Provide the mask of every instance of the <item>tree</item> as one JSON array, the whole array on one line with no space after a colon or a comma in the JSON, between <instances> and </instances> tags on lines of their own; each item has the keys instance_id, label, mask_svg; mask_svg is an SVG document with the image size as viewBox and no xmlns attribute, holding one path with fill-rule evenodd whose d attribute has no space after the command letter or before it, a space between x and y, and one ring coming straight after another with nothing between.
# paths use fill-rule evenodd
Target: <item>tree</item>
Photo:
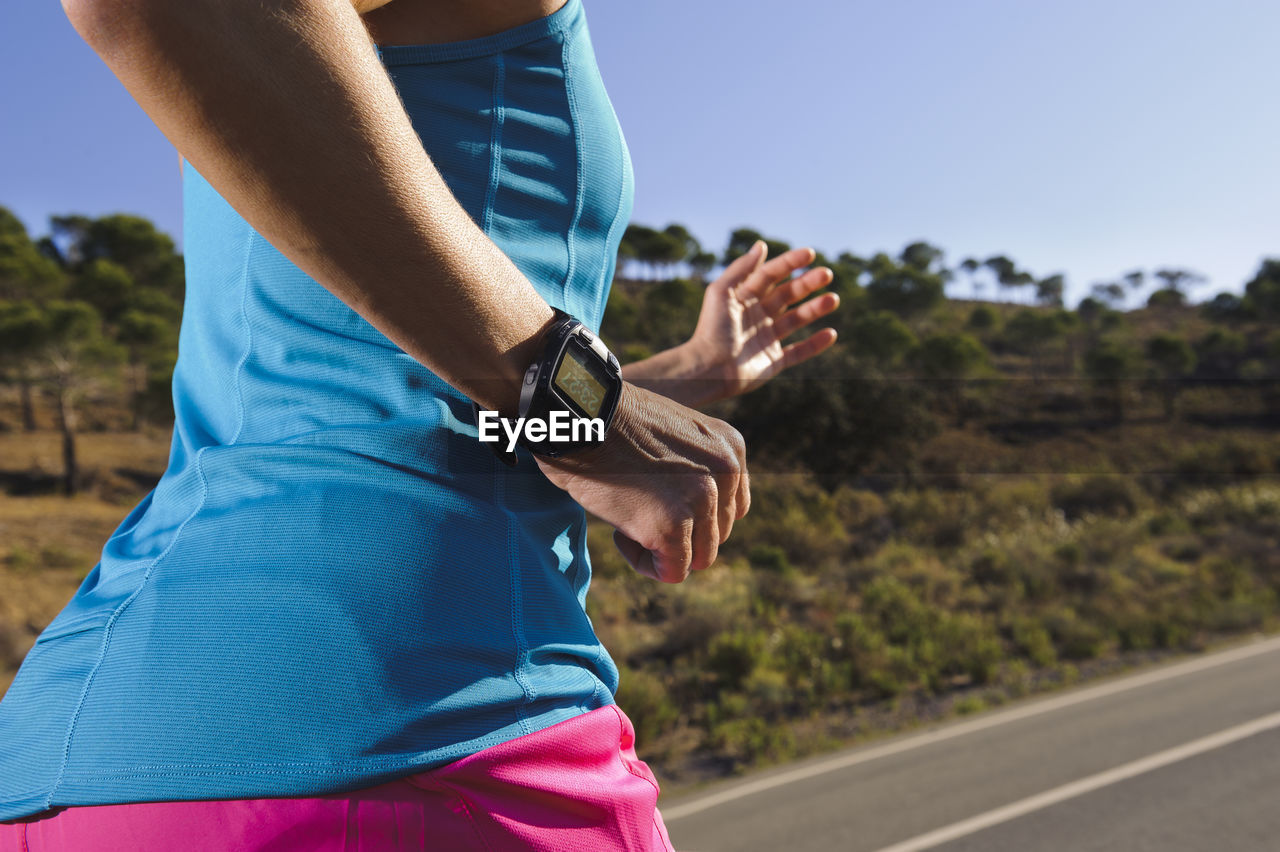
<instances>
[{"instance_id":1,"label":"tree","mask_svg":"<svg viewBox=\"0 0 1280 852\"><path fill-rule=\"evenodd\" d=\"M762 240L766 243L767 257L774 257L785 252L790 249L790 245L784 241L764 237L760 232L750 228L743 227L734 230L731 234L722 258L723 263L727 265L745 253L758 241Z\"/></svg>"},{"instance_id":2,"label":"tree","mask_svg":"<svg viewBox=\"0 0 1280 852\"><path fill-rule=\"evenodd\" d=\"M37 377L38 363L48 331L45 319L35 302L28 300L13 302L0 302L0 363L15 373L19 389L20 407L24 431L36 430L32 390Z\"/></svg>"},{"instance_id":3,"label":"tree","mask_svg":"<svg viewBox=\"0 0 1280 852\"><path fill-rule=\"evenodd\" d=\"M1139 269L1135 269L1123 275L1122 278L1124 284L1128 286L1130 290L1136 293L1141 290L1145 283L1145 274L1143 270Z\"/></svg>"},{"instance_id":4,"label":"tree","mask_svg":"<svg viewBox=\"0 0 1280 852\"><path fill-rule=\"evenodd\" d=\"M1165 418L1171 420L1175 417L1177 398L1183 388L1183 379L1192 372L1196 364L1196 356L1191 346L1184 339L1168 333L1159 333L1148 340L1146 348L1146 356L1153 369L1153 381L1160 390L1164 403Z\"/></svg>"},{"instance_id":5,"label":"tree","mask_svg":"<svg viewBox=\"0 0 1280 852\"><path fill-rule=\"evenodd\" d=\"M934 269L936 264L940 267L945 255L943 250L933 246L926 242L918 241L906 245L899 256L902 264L924 273L939 271Z\"/></svg>"},{"instance_id":6,"label":"tree","mask_svg":"<svg viewBox=\"0 0 1280 852\"><path fill-rule=\"evenodd\" d=\"M1104 307L1100 301L1092 296L1088 296L1081 300L1077 306L1077 313L1086 325L1090 324L1100 314Z\"/></svg>"},{"instance_id":7,"label":"tree","mask_svg":"<svg viewBox=\"0 0 1280 852\"><path fill-rule=\"evenodd\" d=\"M1246 285L1242 307L1250 314L1261 319L1273 319L1280 318L1280 258L1266 258L1255 275Z\"/></svg>"},{"instance_id":8,"label":"tree","mask_svg":"<svg viewBox=\"0 0 1280 852\"><path fill-rule=\"evenodd\" d=\"M989 363L987 351L979 341L968 334L958 333L949 333L929 336L911 353L911 361L924 378L944 384L946 388L944 396L959 425L964 424L964 398L965 382Z\"/></svg>"},{"instance_id":9,"label":"tree","mask_svg":"<svg viewBox=\"0 0 1280 852\"><path fill-rule=\"evenodd\" d=\"M643 310L645 342L660 349L674 346L686 340L694 329L706 289L701 283L689 279L671 278L647 286L644 291Z\"/></svg>"},{"instance_id":10,"label":"tree","mask_svg":"<svg viewBox=\"0 0 1280 852\"><path fill-rule=\"evenodd\" d=\"M64 268L75 271L95 260L109 260L125 269L139 288L160 291L176 301L181 301L184 287L184 267L182 257L176 253L172 238L155 228L154 224L145 218L126 214L114 214L95 219L79 215L51 217L55 250L59 241L65 245L59 252Z\"/></svg>"},{"instance_id":11,"label":"tree","mask_svg":"<svg viewBox=\"0 0 1280 852\"><path fill-rule=\"evenodd\" d=\"M106 258L94 258L83 263L74 271L66 294L69 299L86 302L94 307L104 321L112 325L129 307L135 296L135 285L132 277L126 268Z\"/></svg>"},{"instance_id":12,"label":"tree","mask_svg":"<svg viewBox=\"0 0 1280 852\"><path fill-rule=\"evenodd\" d=\"M689 234L680 226L674 226L679 229L671 232L657 230L647 226L632 224L626 230L620 245L619 257L633 259L643 265L652 273L660 267L668 267L685 259L688 246L684 238Z\"/></svg>"},{"instance_id":13,"label":"tree","mask_svg":"<svg viewBox=\"0 0 1280 852\"><path fill-rule=\"evenodd\" d=\"M1063 303L1063 293L1065 286L1065 276L1059 273L1045 277L1036 282L1036 301L1041 304L1061 307Z\"/></svg>"},{"instance_id":14,"label":"tree","mask_svg":"<svg viewBox=\"0 0 1280 852\"><path fill-rule=\"evenodd\" d=\"M713 253L704 251L700 251L688 258L690 269L694 276L705 282L709 277L717 262L717 256Z\"/></svg>"},{"instance_id":15,"label":"tree","mask_svg":"<svg viewBox=\"0 0 1280 852\"><path fill-rule=\"evenodd\" d=\"M1092 285L1091 292L1095 300L1103 303L1113 308L1123 304L1125 297L1125 292L1123 286L1116 282L1098 282Z\"/></svg>"},{"instance_id":16,"label":"tree","mask_svg":"<svg viewBox=\"0 0 1280 852\"><path fill-rule=\"evenodd\" d=\"M1013 262L1005 256L999 255L988 258L983 264L995 275L997 283L1003 288L1014 290L1035 284L1035 279L1030 273L1018 270Z\"/></svg>"},{"instance_id":17,"label":"tree","mask_svg":"<svg viewBox=\"0 0 1280 852\"><path fill-rule=\"evenodd\" d=\"M916 337L897 315L887 310L877 310L861 314L851 323L847 346L860 358L872 362L882 369L892 366L916 345Z\"/></svg>"},{"instance_id":18,"label":"tree","mask_svg":"<svg viewBox=\"0 0 1280 852\"><path fill-rule=\"evenodd\" d=\"M1205 318L1215 321L1228 322L1239 321L1247 315L1241 296L1228 292L1222 292L1217 294L1210 300L1202 304L1200 308L1201 313Z\"/></svg>"},{"instance_id":19,"label":"tree","mask_svg":"<svg viewBox=\"0 0 1280 852\"><path fill-rule=\"evenodd\" d=\"M119 323L116 334L116 341L125 347L130 375L131 428L136 431L140 429L144 419L143 402L149 386L148 375L168 365L170 373L176 356L176 330L170 321L161 316L139 310L130 310L124 314Z\"/></svg>"},{"instance_id":20,"label":"tree","mask_svg":"<svg viewBox=\"0 0 1280 852\"><path fill-rule=\"evenodd\" d=\"M911 266L898 264L882 253L871 259L870 266L871 279L866 288L868 306L874 310L889 310L905 318L915 317L932 309L944 300L943 279L937 274L923 271Z\"/></svg>"},{"instance_id":21,"label":"tree","mask_svg":"<svg viewBox=\"0 0 1280 852\"><path fill-rule=\"evenodd\" d=\"M63 274L57 263L42 254L37 245L31 241L23 224L8 208L0 207L0 299L7 300L38 299L59 295L65 282Z\"/></svg>"},{"instance_id":22,"label":"tree","mask_svg":"<svg viewBox=\"0 0 1280 852\"><path fill-rule=\"evenodd\" d=\"M1137 361L1137 355L1130 345L1112 340L1102 340L1084 353L1084 371L1097 387L1105 390L1110 401L1113 420L1118 423L1124 420L1125 402L1125 384L1133 374Z\"/></svg>"},{"instance_id":23,"label":"tree","mask_svg":"<svg viewBox=\"0 0 1280 852\"><path fill-rule=\"evenodd\" d=\"M64 491L69 497L78 491L80 479L76 448L76 434L78 427L78 407L88 392L109 368L119 363L122 354L118 346L102 336L100 317L92 306L85 302L54 300L45 307L45 331L42 350L49 368L46 377L56 403L59 428L62 434L64 469Z\"/></svg>"},{"instance_id":24,"label":"tree","mask_svg":"<svg viewBox=\"0 0 1280 852\"><path fill-rule=\"evenodd\" d=\"M1152 292L1148 298L1147 307L1158 310L1166 310L1185 306L1186 302L1185 295L1182 291L1172 288L1162 288Z\"/></svg>"},{"instance_id":25,"label":"tree","mask_svg":"<svg viewBox=\"0 0 1280 852\"><path fill-rule=\"evenodd\" d=\"M1200 338L1194 346L1198 369L1207 377L1219 379L1238 378L1240 368L1247 346L1247 341L1243 334L1221 327L1213 327Z\"/></svg>"},{"instance_id":26,"label":"tree","mask_svg":"<svg viewBox=\"0 0 1280 852\"><path fill-rule=\"evenodd\" d=\"M979 305L974 307L970 313L966 322L966 327L978 331L989 331L995 328L997 324L997 317L994 311L988 305Z\"/></svg>"},{"instance_id":27,"label":"tree","mask_svg":"<svg viewBox=\"0 0 1280 852\"><path fill-rule=\"evenodd\" d=\"M679 260L686 260L702 252L702 248L700 243L685 226L677 223L670 223L662 232L678 249L680 255Z\"/></svg>"},{"instance_id":28,"label":"tree","mask_svg":"<svg viewBox=\"0 0 1280 852\"><path fill-rule=\"evenodd\" d=\"M850 323L865 310L866 293L862 281L868 270L868 261L856 255L846 251L833 260L827 258L819 253L815 257L813 267L827 266L832 272L832 281L827 289L840 297L842 308L828 320L842 337L849 333Z\"/></svg>"},{"instance_id":29,"label":"tree","mask_svg":"<svg viewBox=\"0 0 1280 852\"><path fill-rule=\"evenodd\" d=\"M869 363L857 361L848 350L837 345L821 358L801 364L754 391L736 399L730 420L743 434L753 452L778 464L793 464L812 471L823 485L833 489L880 463L899 472L909 469L920 443L937 432L938 425L930 409L928 395L921 393L916 383L891 380Z\"/></svg>"},{"instance_id":30,"label":"tree","mask_svg":"<svg viewBox=\"0 0 1280 852\"><path fill-rule=\"evenodd\" d=\"M1014 351L1031 357L1033 378L1038 380L1042 377L1044 356L1046 352L1060 344L1063 339L1068 322L1062 316L1024 307L1005 324L1002 337L1004 342Z\"/></svg>"},{"instance_id":31,"label":"tree","mask_svg":"<svg viewBox=\"0 0 1280 852\"><path fill-rule=\"evenodd\" d=\"M1204 276L1186 269L1163 268L1155 272L1155 277L1163 281L1166 289L1185 295L1185 288L1207 281Z\"/></svg>"},{"instance_id":32,"label":"tree","mask_svg":"<svg viewBox=\"0 0 1280 852\"><path fill-rule=\"evenodd\" d=\"M982 265L978 260L972 257L967 257L960 263L958 268L962 270L968 278L972 290L976 297L980 297L983 290L985 290L985 283L977 278L976 274Z\"/></svg>"}]
</instances>

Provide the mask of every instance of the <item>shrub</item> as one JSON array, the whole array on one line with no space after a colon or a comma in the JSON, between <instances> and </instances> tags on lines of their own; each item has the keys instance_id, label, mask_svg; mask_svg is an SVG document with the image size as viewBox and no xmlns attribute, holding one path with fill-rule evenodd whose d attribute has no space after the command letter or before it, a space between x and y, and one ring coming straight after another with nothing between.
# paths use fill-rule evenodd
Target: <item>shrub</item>
<instances>
[{"instance_id":1,"label":"shrub","mask_svg":"<svg viewBox=\"0 0 1280 852\"><path fill-rule=\"evenodd\" d=\"M737 771L758 762L780 762L792 756L795 751L795 737L787 726L773 724L759 717L747 717L729 718L712 726L708 736L708 742L715 755L728 761L732 770Z\"/></svg>"},{"instance_id":2,"label":"shrub","mask_svg":"<svg viewBox=\"0 0 1280 852\"><path fill-rule=\"evenodd\" d=\"M938 626L939 663L938 674L943 677L964 676L978 684L985 684L991 681L1004 652L1002 644L993 627L986 621L971 613L961 613L954 615L944 615Z\"/></svg>"},{"instance_id":3,"label":"shrub","mask_svg":"<svg viewBox=\"0 0 1280 852\"><path fill-rule=\"evenodd\" d=\"M707 668L725 689L737 689L756 666L757 662L763 655L766 643L765 637L758 631L739 631L718 635L712 642L708 652Z\"/></svg>"},{"instance_id":4,"label":"shrub","mask_svg":"<svg viewBox=\"0 0 1280 852\"><path fill-rule=\"evenodd\" d=\"M635 728L637 741L642 744L648 743L670 728L679 719L679 712L671 700L665 687L659 678L645 670L633 670L620 667L620 682L615 698L617 703L632 721Z\"/></svg>"},{"instance_id":5,"label":"shrub","mask_svg":"<svg viewBox=\"0 0 1280 852\"><path fill-rule=\"evenodd\" d=\"M996 314L990 307L983 305L978 305L970 313L966 323L966 327L976 330L983 331L992 329L996 326L997 320Z\"/></svg>"},{"instance_id":6,"label":"shrub","mask_svg":"<svg viewBox=\"0 0 1280 852\"><path fill-rule=\"evenodd\" d=\"M1106 636L1099 627L1083 619L1071 608L1062 608L1051 614L1046 620L1046 627L1053 640L1061 658L1074 661L1091 659L1101 655L1106 644Z\"/></svg>"},{"instance_id":7,"label":"shrub","mask_svg":"<svg viewBox=\"0 0 1280 852\"><path fill-rule=\"evenodd\" d=\"M1044 625L1029 617L1018 617L1014 622L1011 629L1012 639L1019 653L1039 667L1049 667L1057 661L1057 655L1052 637Z\"/></svg>"},{"instance_id":8,"label":"shrub","mask_svg":"<svg viewBox=\"0 0 1280 852\"><path fill-rule=\"evenodd\" d=\"M1138 490L1130 477L1123 475L1111 475L1095 474L1080 480L1069 480L1055 484L1050 491L1052 504L1064 512L1068 520L1075 520L1088 513L1107 515L1131 515L1137 507L1139 499Z\"/></svg>"},{"instance_id":9,"label":"shrub","mask_svg":"<svg viewBox=\"0 0 1280 852\"><path fill-rule=\"evenodd\" d=\"M1218 441L1201 444L1181 453L1173 464L1175 484L1185 486L1221 485L1227 480L1254 477L1271 471L1271 461L1265 448L1259 443L1250 443L1235 437L1228 437Z\"/></svg>"},{"instance_id":10,"label":"shrub","mask_svg":"<svg viewBox=\"0 0 1280 852\"><path fill-rule=\"evenodd\" d=\"M760 544L753 547L748 556L748 560L752 568L777 574L790 574L794 570L791 565L784 550L774 545Z\"/></svg>"}]
</instances>

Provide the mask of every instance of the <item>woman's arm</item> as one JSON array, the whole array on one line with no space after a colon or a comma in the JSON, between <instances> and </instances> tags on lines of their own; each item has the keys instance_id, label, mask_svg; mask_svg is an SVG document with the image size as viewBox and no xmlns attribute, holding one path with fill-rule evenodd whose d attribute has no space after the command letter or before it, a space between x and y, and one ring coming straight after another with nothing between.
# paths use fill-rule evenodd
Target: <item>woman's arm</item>
<instances>
[{"instance_id":1,"label":"woman's arm","mask_svg":"<svg viewBox=\"0 0 1280 852\"><path fill-rule=\"evenodd\" d=\"M552 318L551 309L500 250L483 235L452 196L426 154L351 0L181 0L65 0L64 6L73 24L180 152L256 230L298 266L341 298L402 348L483 405L512 412L517 407L519 378L535 354L529 345ZM431 322L438 317L475 317L475 322Z\"/></svg>"},{"instance_id":2,"label":"woman's arm","mask_svg":"<svg viewBox=\"0 0 1280 852\"><path fill-rule=\"evenodd\" d=\"M248 223L297 266L334 293L409 354L482 406L515 412L523 370L535 359L540 333L554 317L550 308L513 264L484 234L455 200L425 152L351 0L62 0L67 16L167 137ZM551 479L619 530L619 547L637 569L673 582L710 563L748 501L744 446L732 427L627 384L617 418L604 444L588 453L537 462Z\"/></svg>"}]
</instances>

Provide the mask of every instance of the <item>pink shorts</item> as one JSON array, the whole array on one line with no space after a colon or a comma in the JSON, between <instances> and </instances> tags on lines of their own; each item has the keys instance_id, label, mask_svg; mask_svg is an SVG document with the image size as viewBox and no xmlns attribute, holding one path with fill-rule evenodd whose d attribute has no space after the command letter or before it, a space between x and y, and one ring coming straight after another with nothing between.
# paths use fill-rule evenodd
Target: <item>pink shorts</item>
<instances>
[{"instance_id":1,"label":"pink shorts","mask_svg":"<svg viewBox=\"0 0 1280 852\"><path fill-rule=\"evenodd\" d=\"M147 803L64 808L0 826L0 852L169 852L251 852L391 852L395 850L598 852L626 850L673 852L667 832L656 806L659 789L652 772L634 751L634 729L622 710L612 704L474 754L450 764L375 787L320 797Z\"/></svg>"}]
</instances>

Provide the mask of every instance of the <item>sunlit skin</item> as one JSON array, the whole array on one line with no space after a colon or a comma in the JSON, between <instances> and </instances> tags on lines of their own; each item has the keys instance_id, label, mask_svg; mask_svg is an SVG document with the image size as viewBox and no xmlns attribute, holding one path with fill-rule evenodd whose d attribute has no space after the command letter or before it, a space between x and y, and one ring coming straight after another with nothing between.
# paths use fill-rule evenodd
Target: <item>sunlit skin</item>
<instances>
[{"instance_id":1,"label":"sunlit skin","mask_svg":"<svg viewBox=\"0 0 1280 852\"><path fill-rule=\"evenodd\" d=\"M436 43L478 38L536 20L552 13L564 4L564 0L395 0L353 0L353 6L361 16L374 41L382 45Z\"/></svg>"}]
</instances>

